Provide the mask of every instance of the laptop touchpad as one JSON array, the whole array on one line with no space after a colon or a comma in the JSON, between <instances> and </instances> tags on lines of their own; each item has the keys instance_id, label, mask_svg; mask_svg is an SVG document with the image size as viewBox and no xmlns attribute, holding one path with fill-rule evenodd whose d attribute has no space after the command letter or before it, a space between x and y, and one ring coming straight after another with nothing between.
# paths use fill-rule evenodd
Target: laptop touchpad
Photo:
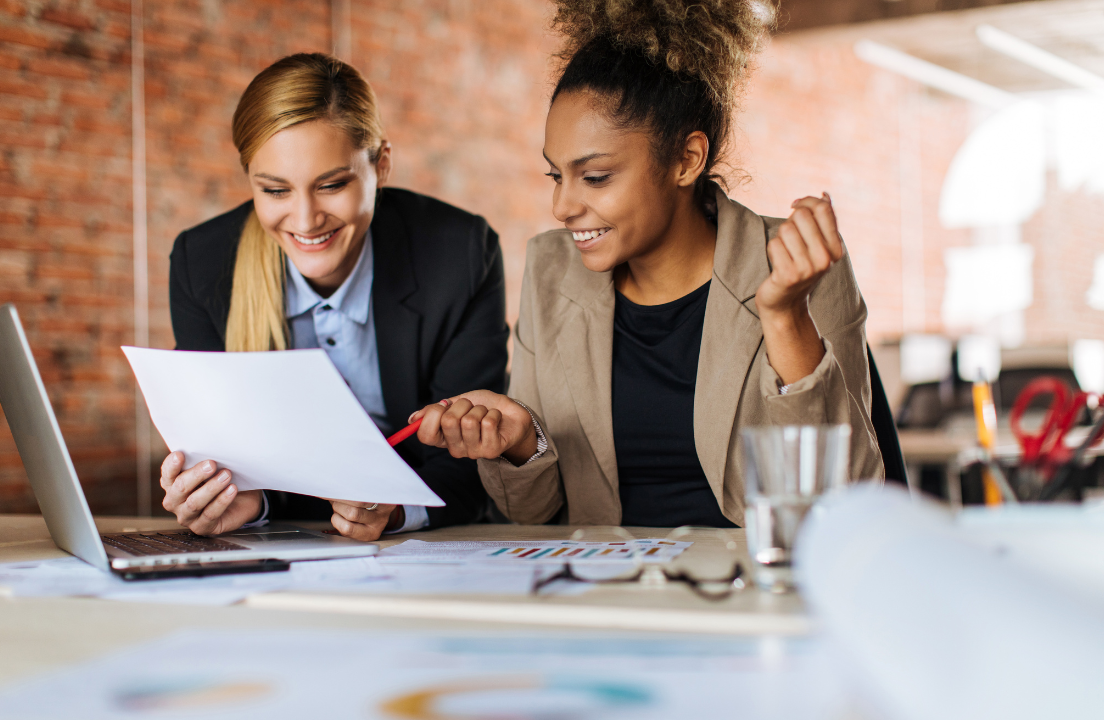
<instances>
[{"instance_id":1,"label":"laptop touchpad","mask_svg":"<svg viewBox=\"0 0 1104 720\"><path fill-rule=\"evenodd\" d=\"M272 542L283 542L296 541L310 539L317 539L316 535L296 530L282 530L270 532L233 533L226 536L240 541L261 543Z\"/></svg>"}]
</instances>

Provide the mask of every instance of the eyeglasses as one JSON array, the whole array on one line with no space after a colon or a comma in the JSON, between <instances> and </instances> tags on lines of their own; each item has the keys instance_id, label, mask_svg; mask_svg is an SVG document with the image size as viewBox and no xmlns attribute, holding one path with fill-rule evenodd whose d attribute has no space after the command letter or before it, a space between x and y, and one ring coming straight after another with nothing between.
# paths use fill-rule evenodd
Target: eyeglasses
<instances>
[{"instance_id":1,"label":"eyeglasses","mask_svg":"<svg viewBox=\"0 0 1104 720\"><path fill-rule=\"evenodd\" d=\"M570 542L579 546L568 552L567 559L558 571L538 579L532 587L531 594L538 594L541 590L558 581L599 584L632 583L656 587L672 582L684 583L695 593L706 600L719 601L744 588L743 567L739 561L738 545L721 529L684 526L674 530L661 540L636 538L621 527L598 527L581 529L572 534ZM700 553L686 558L688 547L695 542L713 546L720 545L721 552ZM694 541L686 541L689 536L694 536Z\"/></svg>"}]
</instances>

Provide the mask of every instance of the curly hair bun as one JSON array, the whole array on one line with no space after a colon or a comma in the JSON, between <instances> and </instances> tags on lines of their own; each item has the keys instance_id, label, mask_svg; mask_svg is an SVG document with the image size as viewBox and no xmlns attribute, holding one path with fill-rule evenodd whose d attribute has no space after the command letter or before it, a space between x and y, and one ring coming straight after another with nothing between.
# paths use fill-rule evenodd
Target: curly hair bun
<instances>
[{"instance_id":1,"label":"curly hair bun","mask_svg":"<svg viewBox=\"0 0 1104 720\"><path fill-rule=\"evenodd\" d=\"M752 57L758 52L767 34L773 27L777 0L554 0L556 11L551 27L565 36L566 44L560 55L566 62L580 49L595 38L605 37L624 50L640 50L653 62L665 64L672 72L699 80L705 84L719 103L726 106L733 102L735 90L742 80Z\"/></svg>"}]
</instances>

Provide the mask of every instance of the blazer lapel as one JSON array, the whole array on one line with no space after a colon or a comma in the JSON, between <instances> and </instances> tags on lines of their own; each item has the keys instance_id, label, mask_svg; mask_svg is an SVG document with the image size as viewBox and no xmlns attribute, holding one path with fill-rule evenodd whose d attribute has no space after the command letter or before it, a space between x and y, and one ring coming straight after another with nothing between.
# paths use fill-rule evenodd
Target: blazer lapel
<instances>
[{"instance_id":1,"label":"blazer lapel","mask_svg":"<svg viewBox=\"0 0 1104 720\"><path fill-rule=\"evenodd\" d=\"M406 303L417 290L410 250L411 240L408 229L394 206L389 203L386 188L382 193L371 225L374 267L372 302L382 390L389 420L393 430L401 427L410 413L418 408L418 342L422 315Z\"/></svg>"},{"instance_id":2,"label":"blazer lapel","mask_svg":"<svg viewBox=\"0 0 1104 720\"><path fill-rule=\"evenodd\" d=\"M767 226L761 217L727 197L721 189L717 187L718 227L712 284L707 301L695 392L694 423L695 445L705 474L722 508L724 479L738 405L749 372L762 340L762 330L754 303L754 296L758 287L770 272L766 251Z\"/></svg>"},{"instance_id":3,"label":"blazer lapel","mask_svg":"<svg viewBox=\"0 0 1104 720\"><path fill-rule=\"evenodd\" d=\"M560 287L560 293L572 301L556 341L558 351L566 373L567 383L580 423L607 482L616 496L618 488L618 477L612 423L612 357L615 298L611 272L599 273L587 270L577 258L570 265Z\"/></svg>"}]
</instances>

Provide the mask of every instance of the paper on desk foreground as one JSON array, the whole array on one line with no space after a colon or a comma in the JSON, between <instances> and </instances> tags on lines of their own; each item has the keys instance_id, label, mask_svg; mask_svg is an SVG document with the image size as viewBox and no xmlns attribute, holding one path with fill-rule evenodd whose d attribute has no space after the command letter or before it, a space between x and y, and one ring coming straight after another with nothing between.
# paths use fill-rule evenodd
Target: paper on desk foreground
<instances>
[{"instance_id":1,"label":"paper on desk foreground","mask_svg":"<svg viewBox=\"0 0 1104 720\"><path fill-rule=\"evenodd\" d=\"M805 595L831 640L840 649L842 666L848 668L883 716L900 720L973 720L977 718L1095 720L1102 716L1100 668L1104 667L1104 583L1086 581L1100 566L1104 551L1104 517L1090 507L1020 507L1011 511L986 509L984 517L968 510L956 519L943 508L892 489L854 488L819 506L801 532L795 561Z\"/></svg>"},{"instance_id":2,"label":"paper on desk foreground","mask_svg":"<svg viewBox=\"0 0 1104 720\"><path fill-rule=\"evenodd\" d=\"M575 720L669 720L673 718L751 718L757 720L839 720L845 700L829 682L830 661L819 644L802 639L616 635L585 633L468 633L435 634L386 631L297 629L280 620L263 629L233 630L207 628L188 630L42 677L22 680L0 691L0 716L30 720L37 718L79 718L83 720L135 720L151 718L299 720L305 718L380 720L456 719Z\"/></svg>"},{"instance_id":3,"label":"paper on desk foreground","mask_svg":"<svg viewBox=\"0 0 1104 720\"><path fill-rule=\"evenodd\" d=\"M394 451L357 400L322 349L245 353L192 352L123 347L148 405L154 423L171 451L184 451L186 467L209 458L232 471L238 490L274 489L319 497L377 503L443 506L443 502Z\"/></svg>"},{"instance_id":4,"label":"paper on desk foreground","mask_svg":"<svg viewBox=\"0 0 1104 720\"><path fill-rule=\"evenodd\" d=\"M539 567L527 564L485 566L474 569L468 564L383 566L375 557L293 562L289 572L248 574L127 582L72 557L0 565L0 596L7 594L18 597L80 596L122 601L198 605L231 605L255 594L281 591L405 595L527 595L532 587Z\"/></svg>"}]
</instances>

